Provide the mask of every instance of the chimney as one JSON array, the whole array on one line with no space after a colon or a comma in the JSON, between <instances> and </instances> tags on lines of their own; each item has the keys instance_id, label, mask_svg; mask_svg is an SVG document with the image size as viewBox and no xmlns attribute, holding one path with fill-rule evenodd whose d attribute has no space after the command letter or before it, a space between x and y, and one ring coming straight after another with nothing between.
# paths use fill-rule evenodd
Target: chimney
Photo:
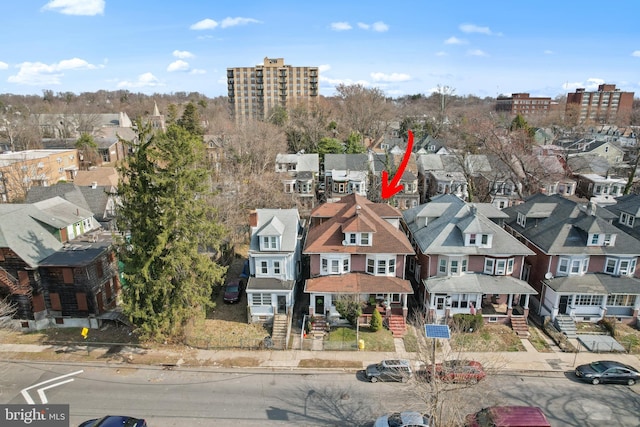
<instances>
[{"instance_id":1,"label":"chimney","mask_svg":"<svg viewBox=\"0 0 640 427\"><path fill-rule=\"evenodd\" d=\"M97 187L97 182L95 181L94 180L91 184L91 188L94 189L98 188Z\"/></svg>"},{"instance_id":2,"label":"chimney","mask_svg":"<svg viewBox=\"0 0 640 427\"><path fill-rule=\"evenodd\" d=\"M249 226L252 227L257 227L258 219L257 212L258 211L254 210L249 213Z\"/></svg>"},{"instance_id":3,"label":"chimney","mask_svg":"<svg viewBox=\"0 0 640 427\"><path fill-rule=\"evenodd\" d=\"M596 214L596 203L595 203L591 201L589 202L588 203L586 209L586 214L591 216L595 216Z\"/></svg>"}]
</instances>

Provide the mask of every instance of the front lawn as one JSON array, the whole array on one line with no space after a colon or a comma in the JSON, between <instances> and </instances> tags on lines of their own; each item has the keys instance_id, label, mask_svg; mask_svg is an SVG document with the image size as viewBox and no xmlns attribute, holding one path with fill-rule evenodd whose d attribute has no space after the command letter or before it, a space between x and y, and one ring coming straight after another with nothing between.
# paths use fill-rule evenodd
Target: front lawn
<instances>
[{"instance_id":1,"label":"front lawn","mask_svg":"<svg viewBox=\"0 0 640 427\"><path fill-rule=\"evenodd\" d=\"M525 351L520 339L509 326L496 324L485 324L480 330L470 333L453 333L450 344L453 351L482 352Z\"/></svg>"},{"instance_id":2,"label":"front lawn","mask_svg":"<svg viewBox=\"0 0 640 427\"><path fill-rule=\"evenodd\" d=\"M374 351L391 352L395 351L395 347L392 334L389 330L383 328L374 333L367 327L363 327L359 329L359 339L363 340L365 344L364 351ZM356 329L347 327L338 327L330 331L324 339L330 343L353 343L357 349Z\"/></svg>"}]
</instances>

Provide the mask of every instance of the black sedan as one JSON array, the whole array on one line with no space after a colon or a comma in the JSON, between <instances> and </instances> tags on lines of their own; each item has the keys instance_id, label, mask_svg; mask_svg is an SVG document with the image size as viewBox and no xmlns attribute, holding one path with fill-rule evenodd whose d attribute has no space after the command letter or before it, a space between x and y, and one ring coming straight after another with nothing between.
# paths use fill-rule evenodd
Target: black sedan
<instances>
[{"instance_id":1,"label":"black sedan","mask_svg":"<svg viewBox=\"0 0 640 427\"><path fill-rule=\"evenodd\" d=\"M127 416L105 416L105 417L97 419L88 420L82 423L81 423L79 427L147 427L147 424L145 420Z\"/></svg>"},{"instance_id":2,"label":"black sedan","mask_svg":"<svg viewBox=\"0 0 640 427\"><path fill-rule=\"evenodd\" d=\"M578 366L575 370L576 376L580 379L594 384L605 383L622 383L630 386L635 384L640 378L640 372L636 369L628 365L619 362L606 360L604 361L596 361L591 363Z\"/></svg>"}]
</instances>

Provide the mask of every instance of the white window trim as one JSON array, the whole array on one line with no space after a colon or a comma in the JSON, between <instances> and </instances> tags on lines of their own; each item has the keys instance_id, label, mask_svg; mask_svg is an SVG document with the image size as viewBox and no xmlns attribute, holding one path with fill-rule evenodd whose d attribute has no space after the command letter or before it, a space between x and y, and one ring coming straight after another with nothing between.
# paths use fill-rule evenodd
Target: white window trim
<instances>
[{"instance_id":1,"label":"white window trim","mask_svg":"<svg viewBox=\"0 0 640 427\"><path fill-rule=\"evenodd\" d=\"M372 233L368 232L356 233L351 233L349 232L344 234L344 241L347 246L372 246ZM351 241L355 239L355 242Z\"/></svg>"},{"instance_id":2,"label":"white window trim","mask_svg":"<svg viewBox=\"0 0 640 427\"><path fill-rule=\"evenodd\" d=\"M517 224L523 227L523 229L526 225L526 217L524 214L520 213L518 213L517 218Z\"/></svg>"},{"instance_id":3,"label":"white window trim","mask_svg":"<svg viewBox=\"0 0 640 427\"><path fill-rule=\"evenodd\" d=\"M365 264L366 272L373 275L378 276L396 276L397 268L398 268L397 257L395 254L377 254L375 255L367 255ZM374 263L373 268L373 274L369 270L369 263L372 259ZM384 266L384 273L379 272L382 266Z\"/></svg>"},{"instance_id":4,"label":"white window trim","mask_svg":"<svg viewBox=\"0 0 640 427\"><path fill-rule=\"evenodd\" d=\"M627 258L607 257L605 261L603 270L605 274L627 276L633 276L635 272L637 264L637 258ZM610 261L614 261L613 267L613 271L607 271ZM626 263L626 268L621 267L623 263Z\"/></svg>"},{"instance_id":5,"label":"white window trim","mask_svg":"<svg viewBox=\"0 0 640 427\"><path fill-rule=\"evenodd\" d=\"M350 255L348 254L342 254L340 255L321 255L320 260L320 276L333 275L339 275L351 272ZM323 262L326 261L327 266L324 269ZM346 265L343 263L347 261Z\"/></svg>"},{"instance_id":6,"label":"white window trim","mask_svg":"<svg viewBox=\"0 0 640 427\"><path fill-rule=\"evenodd\" d=\"M512 275L514 267L515 261L514 257L508 258L497 258L485 257L484 268L484 274L500 276Z\"/></svg>"},{"instance_id":7,"label":"white window trim","mask_svg":"<svg viewBox=\"0 0 640 427\"><path fill-rule=\"evenodd\" d=\"M582 275L588 271L589 257L560 257L558 261L557 270L557 276L571 276ZM563 262L566 262L566 270L561 269ZM577 271L574 271L574 267L578 266L577 267ZM606 261L605 263L605 269L606 267Z\"/></svg>"},{"instance_id":8,"label":"white window trim","mask_svg":"<svg viewBox=\"0 0 640 427\"><path fill-rule=\"evenodd\" d=\"M280 248L280 236L260 236L260 251L278 251Z\"/></svg>"}]
</instances>

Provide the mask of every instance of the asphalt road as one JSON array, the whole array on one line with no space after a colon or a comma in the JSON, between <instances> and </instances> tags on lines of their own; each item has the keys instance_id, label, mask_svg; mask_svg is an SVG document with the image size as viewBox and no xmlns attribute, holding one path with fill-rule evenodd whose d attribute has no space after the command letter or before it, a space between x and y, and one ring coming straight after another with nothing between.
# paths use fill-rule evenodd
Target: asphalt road
<instances>
[{"instance_id":1,"label":"asphalt road","mask_svg":"<svg viewBox=\"0 0 640 427\"><path fill-rule=\"evenodd\" d=\"M415 408L426 409L425 402L430 391L411 381L407 384L395 383L367 383L356 373L283 371L233 370L174 371L151 368L101 367L55 364L0 363L0 403L25 403L24 389L45 381L82 370L82 372L50 382L45 385L59 384L42 392L49 403L70 403L72 427L84 420L107 414L125 414L147 418L150 427L189 426L270 426L285 425L308 426L371 426L376 416L399 409ZM496 404L521 404L542 406L554 426L640 426L640 386L594 385L578 382L571 373L565 376L529 377L525 376L493 375L474 387L440 391L442 417L460 417L481 407ZM41 403L37 387L27 391L36 403ZM71 382L61 383L72 378Z\"/></svg>"}]
</instances>

